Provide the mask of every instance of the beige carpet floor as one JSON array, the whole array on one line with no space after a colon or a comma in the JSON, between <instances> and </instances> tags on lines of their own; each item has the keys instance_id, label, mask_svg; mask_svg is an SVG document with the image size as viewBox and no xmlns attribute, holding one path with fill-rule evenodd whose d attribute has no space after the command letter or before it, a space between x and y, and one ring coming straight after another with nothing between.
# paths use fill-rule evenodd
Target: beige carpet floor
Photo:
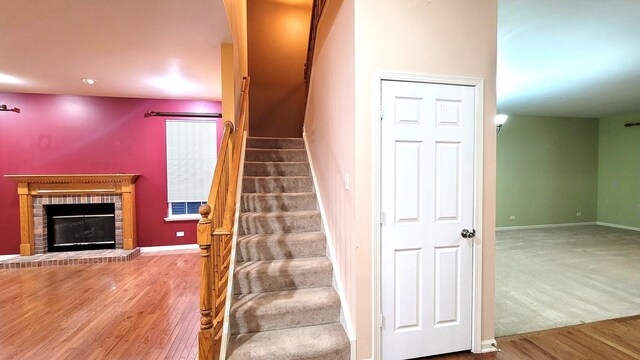
<instances>
[{"instance_id":1,"label":"beige carpet floor","mask_svg":"<svg viewBox=\"0 0 640 360\"><path fill-rule=\"evenodd\" d=\"M640 314L640 232L594 225L526 230L497 231L496 256L496 336L502 336Z\"/></svg>"}]
</instances>

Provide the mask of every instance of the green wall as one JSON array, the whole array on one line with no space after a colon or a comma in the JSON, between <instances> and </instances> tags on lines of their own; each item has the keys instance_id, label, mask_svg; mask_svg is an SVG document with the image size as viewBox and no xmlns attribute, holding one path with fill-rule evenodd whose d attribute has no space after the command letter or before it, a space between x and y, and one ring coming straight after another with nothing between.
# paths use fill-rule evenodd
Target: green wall
<instances>
[{"instance_id":1,"label":"green wall","mask_svg":"<svg viewBox=\"0 0 640 360\"><path fill-rule=\"evenodd\" d=\"M592 222L597 221L598 179L598 149L599 123L598 119L563 118L522 116L511 116L498 135L497 150L497 227ZM510 216L515 216L516 220L510 220ZM577 212L581 212L581 216L577 217Z\"/></svg>"},{"instance_id":2,"label":"green wall","mask_svg":"<svg viewBox=\"0 0 640 360\"><path fill-rule=\"evenodd\" d=\"M603 118L600 120L599 143L599 168L598 191L598 221L600 222L640 228L640 127L625 128L624 124L628 122L640 122L640 113Z\"/></svg>"}]
</instances>

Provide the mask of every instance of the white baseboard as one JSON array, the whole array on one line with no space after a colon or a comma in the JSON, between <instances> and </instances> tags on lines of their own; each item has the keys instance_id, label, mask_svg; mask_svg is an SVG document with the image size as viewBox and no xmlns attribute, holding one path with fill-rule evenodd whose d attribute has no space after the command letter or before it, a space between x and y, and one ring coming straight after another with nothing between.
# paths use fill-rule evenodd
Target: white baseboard
<instances>
[{"instance_id":1,"label":"white baseboard","mask_svg":"<svg viewBox=\"0 0 640 360\"><path fill-rule=\"evenodd\" d=\"M0 255L0 261L8 260L12 258L17 257L20 255L18 254L13 254L9 255Z\"/></svg>"},{"instance_id":2,"label":"white baseboard","mask_svg":"<svg viewBox=\"0 0 640 360\"><path fill-rule=\"evenodd\" d=\"M535 229L549 228L566 227L578 226L595 225L600 224L595 222L584 222L580 223L573 223L553 224L531 225L524 226L496 227L496 231L520 230Z\"/></svg>"},{"instance_id":3,"label":"white baseboard","mask_svg":"<svg viewBox=\"0 0 640 360\"><path fill-rule=\"evenodd\" d=\"M327 256L332 264L333 268L333 278L332 283L340 299L341 305L341 323L352 345L352 359L354 359L355 339L355 334L351 320L350 311L346 301L346 293L341 278L341 272L337 262L336 253L333 245L332 236L328 226L327 217L325 212L321 194L318 184L312 157L309 148L306 134L303 130L303 138L311 172L313 182L317 198L318 205L321 216L322 224L322 228L326 236L327 250Z\"/></svg>"},{"instance_id":4,"label":"white baseboard","mask_svg":"<svg viewBox=\"0 0 640 360\"><path fill-rule=\"evenodd\" d=\"M601 222L597 222L596 224L598 225L616 228L621 229L636 231L640 231L640 228L614 224Z\"/></svg>"},{"instance_id":5,"label":"white baseboard","mask_svg":"<svg viewBox=\"0 0 640 360\"><path fill-rule=\"evenodd\" d=\"M497 347L497 343L495 339L489 339L491 340L486 340L482 341L481 346L481 353L484 353L497 352L501 350Z\"/></svg>"},{"instance_id":6,"label":"white baseboard","mask_svg":"<svg viewBox=\"0 0 640 360\"><path fill-rule=\"evenodd\" d=\"M165 251L184 250L198 250L199 248L197 244L185 244L181 245L159 246L144 247L140 247L140 252L143 253L161 252Z\"/></svg>"},{"instance_id":7,"label":"white baseboard","mask_svg":"<svg viewBox=\"0 0 640 360\"><path fill-rule=\"evenodd\" d=\"M351 339L350 342L350 360L356 360L356 341L355 339Z\"/></svg>"}]
</instances>

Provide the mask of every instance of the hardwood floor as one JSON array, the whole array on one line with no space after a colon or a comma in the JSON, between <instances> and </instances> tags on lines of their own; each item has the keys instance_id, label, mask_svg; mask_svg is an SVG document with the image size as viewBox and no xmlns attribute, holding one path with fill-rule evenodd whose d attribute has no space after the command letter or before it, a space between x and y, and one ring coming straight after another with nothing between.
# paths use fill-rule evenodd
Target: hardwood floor
<instances>
[{"instance_id":1,"label":"hardwood floor","mask_svg":"<svg viewBox=\"0 0 640 360\"><path fill-rule=\"evenodd\" d=\"M510 336L496 339L501 352L477 355L469 353L461 353L425 358L431 360L572 360L619 360L640 359L640 316L634 316L625 318L609 320L548 330Z\"/></svg>"},{"instance_id":2,"label":"hardwood floor","mask_svg":"<svg viewBox=\"0 0 640 360\"><path fill-rule=\"evenodd\" d=\"M145 254L128 262L9 270L0 270L0 359L195 359L197 352L197 334L199 323L198 301L199 273L199 256L197 252L150 255Z\"/></svg>"},{"instance_id":3,"label":"hardwood floor","mask_svg":"<svg viewBox=\"0 0 640 360\"><path fill-rule=\"evenodd\" d=\"M58 360L67 359L196 359L196 336L199 324L198 301L199 272L197 252L182 253L144 254L130 262L6 270L0 270L0 359ZM461 353L429 358L440 360L508 360L640 359L640 316L630 317L500 338L497 343L502 352L478 355Z\"/></svg>"}]
</instances>

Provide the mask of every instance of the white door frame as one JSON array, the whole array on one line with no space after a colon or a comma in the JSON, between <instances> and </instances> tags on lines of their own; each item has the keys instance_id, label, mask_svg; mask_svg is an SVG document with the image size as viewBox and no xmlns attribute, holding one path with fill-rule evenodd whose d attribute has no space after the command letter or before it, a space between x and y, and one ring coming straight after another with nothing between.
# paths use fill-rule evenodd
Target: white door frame
<instances>
[{"instance_id":1,"label":"white door frame","mask_svg":"<svg viewBox=\"0 0 640 360\"><path fill-rule=\"evenodd\" d=\"M373 359L381 359L382 332L381 285L381 206L380 201L381 187L381 83L385 80L470 86L474 88L475 102L475 121L474 197L475 201L474 216L474 227L477 233L473 243L472 334L472 353L482 353L481 329L482 301L482 274L483 200L483 157L484 153L483 144L484 115L483 111L484 79L477 78L423 74L378 72L373 76L372 107L372 184L373 192L372 196L373 204L371 213L373 228L373 264L374 268L373 283L374 294L373 319Z\"/></svg>"}]
</instances>

